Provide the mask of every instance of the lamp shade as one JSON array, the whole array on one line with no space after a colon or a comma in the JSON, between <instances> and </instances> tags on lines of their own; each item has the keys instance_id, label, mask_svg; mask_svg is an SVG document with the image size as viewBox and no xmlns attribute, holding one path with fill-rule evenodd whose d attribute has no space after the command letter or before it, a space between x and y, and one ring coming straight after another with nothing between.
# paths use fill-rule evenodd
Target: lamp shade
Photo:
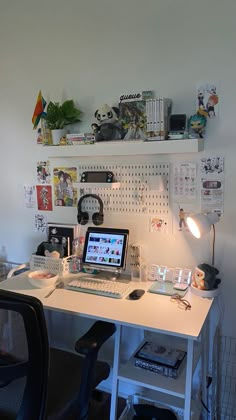
<instances>
[{"instance_id":1,"label":"lamp shade","mask_svg":"<svg viewBox=\"0 0 236 420\"><path fill-rule=\"evenodd\" d=\"M187 224L190 231L196 238L200 238L203 236L211 230L211 226L218 222L219 220L219 216L215 213L208 213L204 214L202 213L198 213L200 214L195 214L191 216L188 216L186 219Z\"/></svg>"}]
</instances>

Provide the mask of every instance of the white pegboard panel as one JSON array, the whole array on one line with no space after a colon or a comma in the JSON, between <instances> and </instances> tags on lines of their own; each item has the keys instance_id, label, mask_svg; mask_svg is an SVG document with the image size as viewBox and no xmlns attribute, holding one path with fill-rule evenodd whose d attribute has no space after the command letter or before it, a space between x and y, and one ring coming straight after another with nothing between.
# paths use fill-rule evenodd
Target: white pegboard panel
<instances>
[{"instance_id":1,"label":"white pegboard panel","mask_svg":"<svg viewBox=\"0 0 236 420\"><path fill-rule=\"evenodd\" d=\"M112 189L108 183L108 187L97 187L95 182L93 187L86 187L86 183L80 188L79 195L91 193L99 195L103 201L105 211L143 214L143 213L152 214L159 213L157 214L168 215L169 211L169 163L148 163L145 164L105 165L82 165L78 166L78 176L80 181L81 176L84 171L104 171L108 170L113 172L115 181L120 183L120 188L116 189ZM150 189L149 179L155 179L156 176L158 180L161 176L165 179L166 187L161 191L152 186ZM86 210L97 211L97 206L93 199L88 199L86 206Z\"/></svg>"}]
</instances>

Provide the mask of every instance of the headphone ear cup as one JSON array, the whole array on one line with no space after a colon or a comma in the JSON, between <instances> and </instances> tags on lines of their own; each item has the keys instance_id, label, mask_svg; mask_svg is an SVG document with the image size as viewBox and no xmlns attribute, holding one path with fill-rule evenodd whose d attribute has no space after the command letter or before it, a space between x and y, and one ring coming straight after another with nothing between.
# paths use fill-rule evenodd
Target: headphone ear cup
<instances>
[{"instance_id":1,"label":"headphone ear cup","mask_svg":"<svg viewBox=\"0 0 236 420\"><path fill-rule=\"evenodd\" d=\"M83 225L87 224L87 223L89 219L89 214L86 212L78 212L77 219L79 224Z\"/></svg>"},{"instance_id":2,"label":"headphone ear cup","mask_svg":"<svg viewBox=\"0 0 236 420\"><path fill-rule=\"evenodd\" d=\"M104 219L103 213L97 212L98 213L94 213L92 217L92 218L94 225L96 225L97 226L102 224Z\"/></svg>"}]
</instances>

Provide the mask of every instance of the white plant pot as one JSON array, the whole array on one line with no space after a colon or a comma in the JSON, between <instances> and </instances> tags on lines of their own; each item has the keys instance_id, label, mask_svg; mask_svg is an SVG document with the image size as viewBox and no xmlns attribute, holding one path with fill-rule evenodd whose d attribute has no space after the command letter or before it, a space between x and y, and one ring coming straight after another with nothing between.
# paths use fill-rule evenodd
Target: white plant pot
<instances>
[{"instance_id":1,"label":"white plant pot","mask_svg":"<svg viewBox=\"0 0 236 420\"><path fill-rule=\"evenodd\" d=\"M52 140L53 145L59 145L60 143L60 139L65 136L66 136L66 130L64 129L54 129L56 130L51 130Z\"/></svg>"}]
</instances>

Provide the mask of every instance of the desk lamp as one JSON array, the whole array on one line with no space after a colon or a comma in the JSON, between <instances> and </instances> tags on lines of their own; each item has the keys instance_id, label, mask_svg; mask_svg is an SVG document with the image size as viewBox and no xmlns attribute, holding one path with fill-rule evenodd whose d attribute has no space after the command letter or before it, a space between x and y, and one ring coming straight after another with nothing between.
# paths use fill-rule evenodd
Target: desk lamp
<instances>
[{"instance_id":1,"label":"desk lamp","mask_svg":"<svg viewBox=\"0 0 236 420\"><path fill-rule=\"evenodd\" d=\"M214 266L215 244L215 223L217 223L220 219L217 213L200 213L189 216L188 216L186 220L188 227L193 236L194 236L198 239L205 235L205 234L210 232L211 228L212 225L213 229L213 233L212 254L212 265Z\"/></svg>"},{"instance_id":2,"label":"desk lamp","mask_svg":"<svg viewBox=\"0 0 236 420\"><path fill-rule=\"evenodd\" d=\"M215 213L199 213L186 218L187 225L191 233L198 239L210 232L212 225L213 229L212 258L212 267L207 264L201 264L195 269L194 280L192 286L192 291L193 293L203 297L214 297L218 295L219 290L218 285L221 281L220 279L216 279L216 275L220 272L214 267L215 245L215 225L219 220L219 216ZM206 282L207 288L205 285Z\"/></svg>"}]
</instances>

